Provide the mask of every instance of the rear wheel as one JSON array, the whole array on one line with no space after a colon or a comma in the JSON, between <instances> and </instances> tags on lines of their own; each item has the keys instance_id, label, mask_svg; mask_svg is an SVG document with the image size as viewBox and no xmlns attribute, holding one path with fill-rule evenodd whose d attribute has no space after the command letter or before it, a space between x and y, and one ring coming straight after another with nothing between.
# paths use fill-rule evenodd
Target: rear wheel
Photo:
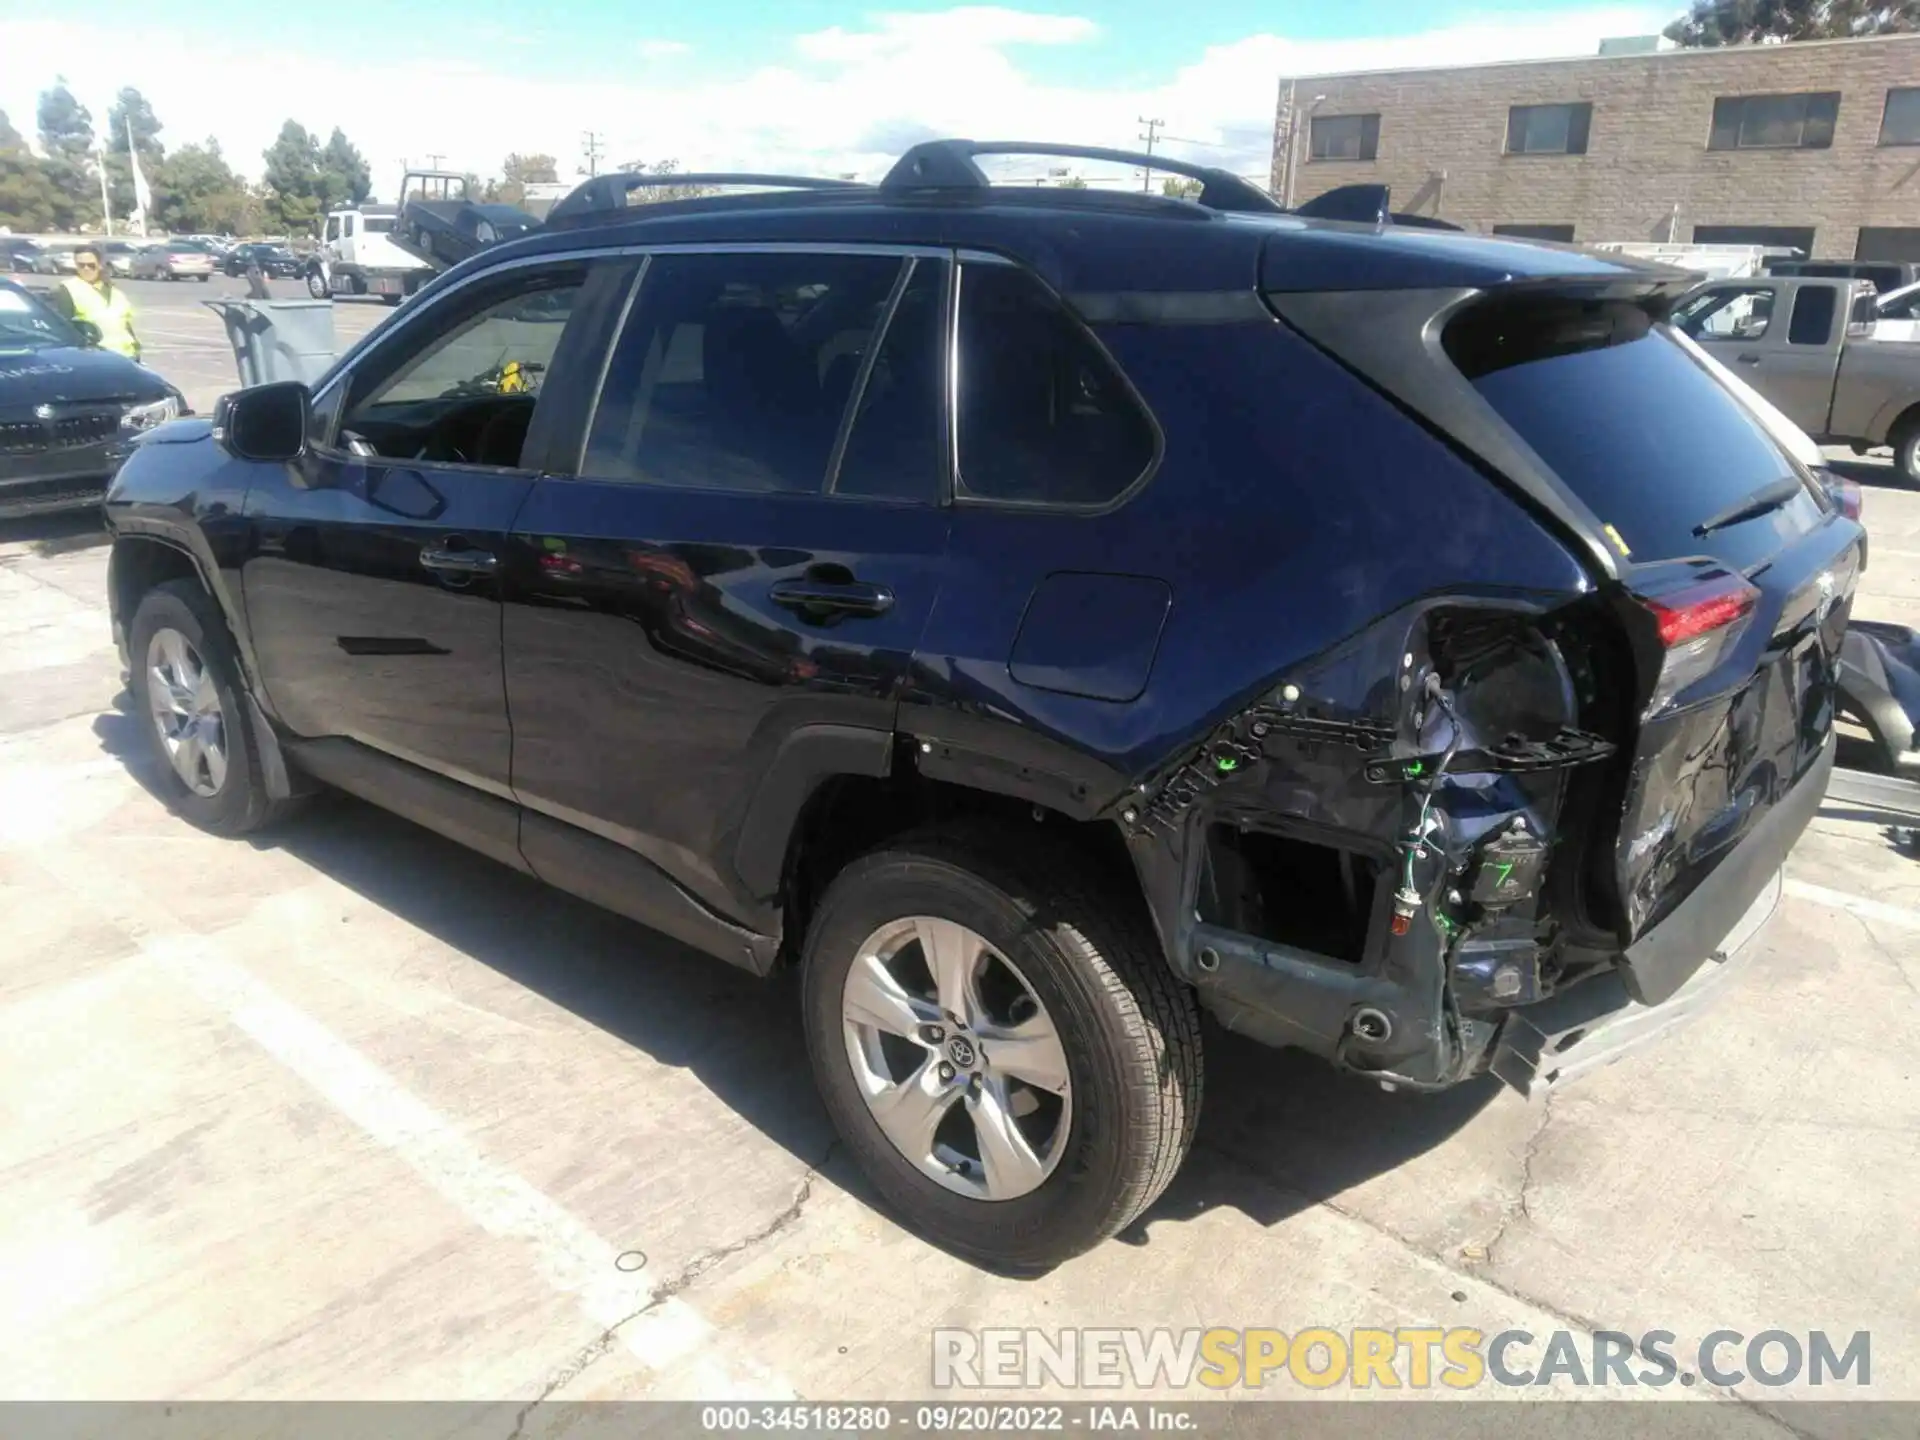
<instances>
[{"instance_id":1,"label":"rear wheel","mask_svg":"<svg viewBox=\"0 0 1920 1440\"><path fill-rule=\"evenodd\" d=\"M1904 421L1891 438L1895 466L1908 484L1920 486L1920 416L1915 416Z\"/></svg>"},{"instance_id":2,"label":"rear wheel","mask_svg":"<svg viewBox=\"0 0 1920 1440\"><path fill-rule=\"evenodd\" d=\"M235 836L257 830L279 816L288 804L268 797L232 642L218 607L195 581L171 581L148 592L137 606L130 629L131 687L136 719L144 728L147 752L155 763L157 790L175 812L208 831Z\"/></svg>"},{"instance_id":3,"label":"rear wheel","mask_svg":"<svg viewBox=\"0 0 1920 1440\"><path fill-rule=\"evenodd\" d=\"M326 299L329 295L328 283L322 271L318 269L312 269L307 272L307 286L310 296L315 299Z\"/></svg>"},{"instance_id":4,"label":"rear wheel","mask_svg":"<svg viewBox=\"0 0 1920 1440\"><path fill-rule=\"evenodd\" d=\"M953 1252L996 1269L1028 1272L1048 1268L1109 1236L1136 1218L1166 1188L1191 1142L1201 1099L1200 1043L1194 999L1167 968L1140 902L1068 852L998 830L908 836L851 864L828 888L808 933L805 961L805 1026L815 1077L840 1134L869 1180L911 1227Z\"/></svg>"}]
</instances>

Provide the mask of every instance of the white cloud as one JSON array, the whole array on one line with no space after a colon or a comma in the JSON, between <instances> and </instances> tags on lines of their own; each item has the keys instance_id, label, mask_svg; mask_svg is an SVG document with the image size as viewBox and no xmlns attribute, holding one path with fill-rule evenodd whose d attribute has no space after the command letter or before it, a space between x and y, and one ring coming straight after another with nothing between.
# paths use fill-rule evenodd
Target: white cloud
<instances>
[{"instance_id":1,"label":"white cloud","mask_svg":"<svg viewBox=\"0 0 1920 1440\"><path fill-rule=\"evenodd\" d=\"M630 82L545 79L453 59L426 41L417 54L259 49L236 32L193 40L158 26L137 31L65 21L11 21L0 59L0 102L23 131L31 130L36 94L63 72L99 122L121 84L142 87L165 125L169 145L217 135L232 162L252 174L287 115L323 133L340 124L373 164L376 189L391 195L404 158L442 153L453 166L491 174L508 151L552 153L570 174L584 129L598 130L612 161L677 159L689 169L738 168L879 176L904 145L934 134L1061 140L1133 148L1141 114L1165 119L1170 153L1264 176L1279 79L1284 74L1593 53L1601 36L1650 32L1663 23L1672 2L1646 7L1617 3L1518 23L1475 21L1395 38L1305 41L1264 33L1187 57L1167 55L1168 80L1148 88L1047 83L1023 66L1025 47L1078 45L1111 38L1088 19L990 6L872 17L860 28L837 27L794 37L789 60L729 79L674 71L666 41L642 42Z\"/></svg>"},{"instance_id":2,"label":"white cloud","mask_svg":"<svg viewBox=\"0 0 1920 1440\"><path fill-rule=\"evenodd\" d=\"M692 48L688 43L670 39L656 39L644 39L636 47L638 53L643 59L653 61L675 58L689 54Z\"/></svg>"}]
</instances>

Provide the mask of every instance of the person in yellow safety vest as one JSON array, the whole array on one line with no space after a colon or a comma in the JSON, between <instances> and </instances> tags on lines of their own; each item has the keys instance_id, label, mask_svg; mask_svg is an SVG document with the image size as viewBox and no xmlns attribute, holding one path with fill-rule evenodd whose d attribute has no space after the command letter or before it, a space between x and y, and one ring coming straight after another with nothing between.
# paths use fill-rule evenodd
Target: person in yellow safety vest
<instances>
[{"instance_id":1,"label":"person in yellow safety vest","mask_svg":"<svg viewBox=\"0 0 1920 1440\"><path fill-rule=\"evenodd\" d=\"M51 294L52 306L68 319L89 322L100 332L100 348L116 352L136 361L141 357L141 346L134 332L131 303L125 293L114 286L97 250L83 246L74 253L75 278L65 280Z\"/></svg>"}]
</instances>

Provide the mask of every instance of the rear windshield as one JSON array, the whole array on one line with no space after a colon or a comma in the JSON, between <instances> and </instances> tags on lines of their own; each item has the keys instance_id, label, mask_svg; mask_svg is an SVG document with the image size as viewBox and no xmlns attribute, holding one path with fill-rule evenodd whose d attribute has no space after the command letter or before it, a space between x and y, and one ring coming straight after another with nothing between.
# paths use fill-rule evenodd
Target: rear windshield
<instances>
[{"instance_id":1,"label":"rear windshield","mask_svg":"<svg viewBox=\"0 0 1920 1440\"><path fill-rule=\"evenodd\" d=\"M1448 355L1501 417L1625 545L1636 562L1710 553L1743 565L1777 549L1782 524L1804 529L1821 513L1808 496L1778 511L1700 537L1694 529L1795 471L1785 453L1742 405L1640 308L1627 303L1537 299L1483 303L1455 320L1444 335Z\"/></svg>"},{"instance_id":2,"label":"rear windshield","mask_svg":"<svg viewBox=\"0 0 1920 1440\"><path fill-rule=\"evenodd\" d=\"M390 217L368 215L363 217L364 230L368 233L390 233L394 228L394 219Z\"/></svg>"}]
</instances>

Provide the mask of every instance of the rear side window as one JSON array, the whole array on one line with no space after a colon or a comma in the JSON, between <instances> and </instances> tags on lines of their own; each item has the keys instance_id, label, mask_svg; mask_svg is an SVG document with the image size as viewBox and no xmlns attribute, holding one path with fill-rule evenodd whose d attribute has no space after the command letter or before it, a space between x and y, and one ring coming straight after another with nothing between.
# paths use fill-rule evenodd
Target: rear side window
<instances>
[{"instance_id":1,"label":"rear side window","mask_svg":"<svg viewBox=\"0 0 1920 1440\"><path fill-rule=\"evenodd\" d=\"M1451 360L1504 420L1626 545L1636 562L1717 552L1715 544L1695 534L1695 527L1793 472L1790 461L1732 394L1639 308L1627 303L1552 299L1484 302L1450 324L1444 342Z\"/></svg>"},{"instance_id":2,"label":"rear side window","mask_svg":"<svg viewBox=\"0 0 1920 1440\"><path fill-rule=\"evenodd\" d=\"M1824 286L1809 286L1801 289L1796 296L1790 321L1788 338L1790 344L1818 346L1827 344L1831 336L1836 307L1834 288Z\"/></svg>"},{"instance_id":3,"label":"rear side window","mask_svg":"<svg viewBox=\"0 0 1920 1440\"><path fill-rule=\"evenodd\" d=\"M588 477L697 489L820 493L826 486L842 423L862 374L872 375L864 360L912 263L899 255L808 253L669 254L653 257L613 354L581 468ZM925 354L890 356L882 388L925 391ZM861 494L885 493L893 479L872 473L876 461L865 447L854 456ZM921 415L937 445L942 411Z\"/></svg>"},{"instance_id":4,"label":"rear side window","mask_svg":"<svg viewBox=\"0 0 1920 1440\"><path fill-rule=\"evenodd\" d=\"M971 497L1032 504L1098 506L1115 500L1144 475L1156 456L1155 428L1104 351L1037 277L1011 264L968 264L960 273L958 489Z\"/></svg>"}]
</instances>

